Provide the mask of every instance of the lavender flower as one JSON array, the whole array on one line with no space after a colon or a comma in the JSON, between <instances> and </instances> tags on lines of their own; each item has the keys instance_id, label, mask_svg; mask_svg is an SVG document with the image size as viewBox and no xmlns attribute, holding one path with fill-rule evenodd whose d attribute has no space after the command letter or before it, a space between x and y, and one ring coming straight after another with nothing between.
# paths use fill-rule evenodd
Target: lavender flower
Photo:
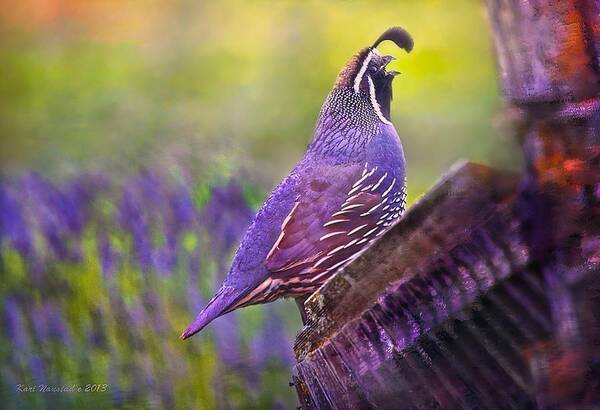
<instances>
[{"instance_id":1,"label":"lavender flower","mask_svg":"<svg viewBox=\"0 0 600 410\"><path fill-rule=\"evenodd\" d=\"M231 249L233 245L237 243L241 236L245 231L251 220L253 212L245 200L241 187L236 181L232 180L226 186L213 188L211 194L211 198L204 208L201 215L204 225L207 229L211 237L212 249L214 254L219 262L223 262L223 260Z\"/></svg>"},{"instance_id":2,"label":"lavender flower","mask_svg":"<svg viewBox=\"0 0 600 410\"><path fill-rule=\"evenodd\" d=\"M51 334L55 337L65 346L70 346L71 342L71 338L70 333L65 320L64 319L61 305L53 304L50 311L51 327Z\"/></svg>"},{"instance_id":3,"label":"lavender flower","mask_svg":"<svg viewBox=\"0 0 600 410\"><path fill-rule=\"evenodd\" d=\"M119 408L123 406L124 399L124 395L120 385L118 376L119 372L119 361L117 356L112 346L110 349L108 377L108 382L111 387L110 391L112 404L115 408Z\"/></svg>"},{"instance_id":4,"label":"lavender flower","mask_svg":"<svg viewBox=\"0 0 600 410\"><path fill-rule=\"evenodd\" d=\"M66 346L70 346L70 335L62 314L62 308L51 300L44 303L33 308L31 313L31 317L36 339L42 340L51 339L55 340Z\"/></svg>"},{"instance_id":5,"label":"lavender flower","mask_svg":"<svg viewBox=\"0 0 600 410\"><path fill-rule=\"evenodd\" d=\"M49 333L48 324L45 307L41 305L37 305L32 307L30 311L30 316L34 333L35 339L40 342L46 341L49 337L50 331Z\"/></svg>"},{"instance_id":6,"label":"lavender flower","mask_svg":"<svg viewBox=\"0 0 600 410\"><path fill-rule=\"evenodd\" d=\"M198 253L189 254L187 286L187 308L191 315L195 314L205 303L199 292L199 283L200 257Z\"/></svg>"},{"instance_id":7,"label":"lavender flower","mask_svg":"<svg viewBox=\"0 0 600 410\"><path fill-rule=\"evenodd\" d=\"M8 240L13 247L24 257L31 256L33 248L30 227L26 220L20 204L18 202L13 193L9 191L8 187L0 183L0 244L4 238Z\"/></svg>"},{"instance_id":8,"label":"lavender flower","mask_svg":"<svg viewBox=\"0 0 600 410\"><path fill-rule=\"evenodd\" d=\"M197 213L188 189L185 186L181 185L171 192L168 199L172 216L171 225L173 227L174 231L178 233L194 225L197 219Z\"/></svg>"},{"instance_id":9,"label":"lavender flower","mask_svg":"<svg viewBox=\"0 0 600 410\"><path fill-rule=\"evenodd\" d=\"M164 185L162 179L155 173L146 169L141 172L135 180L135 183L141 192L141 196L146 204L150 207L160 209L164 209L164 192L163 187Z\"/></svg>"},{"instance_id":10,"label":"lavender flower","mask_svg":"<svg viewBox=\"0 0 600 410\"><path fill-rule=\"evenodd\" d=\"M64 260L69 258L70 255L68 250L65 232L69 230L69 210L65 209L64 205L61 201L60 194L51 184L36 173L29 173L23 180L23 185L29 201L35 205L35 218L45 238L48 245L58 259Z\"/></svg>"},{"instance_id":11,"label":"lavender flower","mask_svg":"<svg viewBox=\"0 0 600 410\"><path fill-rule=\"evenodd\" d=\"M59 384L74 377L73 370L87 372L90 359L86 353L111 354L108 368L113 406L144 401L168 407L175 406L175 380L183 375L184 364L189 358L181 352L198 348L166 337L174 331L171 326L172 302L187 309L194 315L204 303L200 288L208 283L200 276L201 248L195 241L195 235L208 234L212 249L211 255L222 273L230 252L244 231L253 213L245 201L240 185L235 181L212 189L212 196L200 215L196 210L189 186L172 182L147 169L118 188L100 176L83 174L58 185L33 172L17 180L0 182L0 244L12 247L22 255L26 268L11 274L12 258L6 258L11 280L26 275L27 284L34 284L33 289L12 283L0 291L0 323L14 351L11 360L0 366L0 374L14 373L41 383ZM217 394L228 397L230 387L240 379L228 376L247 370L246 347L242 342L237 315L233 314L216 321L213 333L219 365L216 371L222 383ZM279 361L287 354L274 345L289 342L281 329L264 330L253 341L253 352L260 350L259 359L250 363L263 366L270 361ZM92 301L87 274L95 275L99 267L107 286L99 286ZM82 264L81 252L91 246L96 252L98 267L94 269ZM61 355L50 357L48 347L63 346L69 350L69 364L59 362ZM117 277L122 258L129 254L139 270L122 269L122 277ZM81 311L84 323L69 323L63 312L67 309ZM131 250L122 251L115 246L123 235ZM155 271L165 275L176 274L165 278L147 277ZM97 198L116 202L114 209ZM167 287L159 292L153 287L158 283ZM109 314L104 303L98 304L101 299L108 300ZM176 266L187 266L186 270L176 271ZM235 400L228 403L235 407L240 403ZM160 337L148 341L153 334ZM281 323L276 317L274 327ZM81 272L81 281L75 277Z\"/></svg>"},{"instance_id":12,"label":"lavender flower","mask_svg":"<svg viewBox=\"0 0 600 410\"><path fill-rule=\"evenodd\" d=\"M112 248L110 241L107 235L103 230L99 229L96 239L97 250L99 257L102 272L105 278L106 279L110 279L115 275L119 258L117 251Z\"/></svg>"},{"instance_id":13,"label":"lavender flower","mask_svg":"<svg viewBox=\"0 0 600 410\"><path fill-rule=\"evenodd\" d=\"M252 355L251 360L254 368L260 370L265 368L271 360L288 367L294 364L294 358L290 346L292 345L289 337L285 332L285 327L279 315L271 305L264 306L265 314L264 323L263 327L253 340L251 352Z\"/></svg>"},{"instance_id":14,"label":"lavender flower","mask_svg":"<svg viewBox=\"0 0 600 410\"><path fill-rule=\"evenodd\" d=\"M28 339L24 325L21 310L16 300L9 296L4 303L4 311L5 333L16 348L22 348L26 346Z\"/></svg>"},{"instance_id":15,"label":"lavender flower","mask_svg":"<svg viewBox=\"0 0 600 410\"><path fill-rule=\"evenodd\" d=\"M85 227L90 221L92 203L97 196L107 190L109 184L105 177L101 175L83 174L68 183L65 188L67 198L77 210L71 214L77 217L70 223L75 233L80 234Z\"/></svg>"},{"instance_id":16,"label":"lavender flower","mask_svg":"<svg viewBox=\"0 0 600 410\"><path fill-rule=\"evenodd\" d=\"M37 384L45 383L46 379L46 373L44 363L38 356L31 355L29 365L31 372L33 381Z\"/></svg>"},{"instance_id":17,"label":"lavender flower","mask_svg":"<svg viewBox=\"0 0 600 410\"><path fill-rule=\"evenodd\" d=\"M157 294L153 291L147 291L143 297L143 302L144 306L150 317L152 321L152 325L155 332L160 335L166 335L169 329L167 321L163 315L163 311L161 302Z\"/></svg>"},{"instance_id":18,"label":"lavender flower","mask_svg":"<svg viewBox=\"0 0 600 410\"><path fill-rule=\"evenodd\" d=\"M240 342L238 322L238 318L237 314L230 314L222 317L215 322L214 329L215 339L220 362L226 369L235 369L240 367L242 362L240 348Z\"/></svg>"},{"instance_id":19,"label":"lavender flower","mask_svg":"<svg viewBox=\"0 0 600 410\"><path fill-rule=\"evenodd\" d=\"M144 272L149 272L152 260L152 247L150 239L149 229L146 221L144 217L141 205L136 199L131 188L126 187L122 194L119 210L119 221L122 227L132 235L133 254L136 261Z\"/></svg>"}]
</instances>

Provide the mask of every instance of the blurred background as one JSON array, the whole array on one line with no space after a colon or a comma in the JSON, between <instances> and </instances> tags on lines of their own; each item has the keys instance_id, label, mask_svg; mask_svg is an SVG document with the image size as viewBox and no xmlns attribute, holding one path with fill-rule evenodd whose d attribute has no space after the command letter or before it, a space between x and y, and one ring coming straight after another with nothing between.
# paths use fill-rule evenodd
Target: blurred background
<instances>
[{"instance_id":1,"label":"blurred background","mask_svg":"<svg viewBox=\"0 0 600 410\"><path fill-rule=\"evenodd\" d=\"M519 152L499 127L501 103L484 3L474 0L455 0L451 8L442 0L300 2L155 0L25 0L0 2L0 322L4 329L0 338L0 399L7 408L76 408L92 402L96 408L126 407L231 408L293 408L298 404L293 388L289 386L293 338L302 325L292 301L248 308L217 320L208 330L184 343L177 338L222 279L242 233L269 191L299 160L311 138L316 116L339 71L352 54L373 41L385 28L401 24L415 37L415 50L409 55L387 43L379 48L399 58L389 66L402 72L395 82L391 116L402 138L408 162L408 201L413 203L457 158L469 158L504 168L519 168ZM61 385L109 384L105 392L25 394L14 391L17 383Z\"/></svg>"}]
</instances>

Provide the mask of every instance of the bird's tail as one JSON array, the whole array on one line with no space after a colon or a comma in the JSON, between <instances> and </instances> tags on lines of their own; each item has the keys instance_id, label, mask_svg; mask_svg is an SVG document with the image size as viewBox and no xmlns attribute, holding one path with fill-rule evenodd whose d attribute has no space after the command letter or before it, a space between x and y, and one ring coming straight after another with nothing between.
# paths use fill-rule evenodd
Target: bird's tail
<instances>
[{"instance_id":1,"label":"bird's tail","mask_svg":"<svg viewBox=\"0 0 600 410\"><path fill-rule=\"evenodd\" d=\"M222 286L215 295L200 312L195 319L180 336L184 340L192 336L197 333L215 319L231 310L240 296L240 293L233 288L228 286Z\"/></svg>"}]
</instances>

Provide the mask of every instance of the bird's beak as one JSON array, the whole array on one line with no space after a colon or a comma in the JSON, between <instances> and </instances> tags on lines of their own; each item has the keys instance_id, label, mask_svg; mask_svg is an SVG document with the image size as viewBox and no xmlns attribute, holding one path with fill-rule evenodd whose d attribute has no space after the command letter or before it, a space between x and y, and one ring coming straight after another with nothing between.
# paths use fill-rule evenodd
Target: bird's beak
<instances>
[{"instance_id":1,"label":"bird's beak","mask_svg":"<svg viewBox=\"0 0 600 410\"><path fill-rule=\"evenodd\" d=\"M396 58L390 55L384 55L386 56L382 56L382 63L377 72L379 73L380 72L384 74L384 76L387 76L389 74L385 69L388 64L395 60L396 60Z\"/></svg>"},{"instance_id":2,"label":"bird's beak","mask_svg":"<svg viewBox=\"0 0 600 410\"><path fill-rule=\"evenodd\" d=\"M383 63L382 67L385 67L390 63L395 60L396 60L396 58L390 55L386 55L382 57L383 61Z\"/></svg>"},{"instance_id":3,"label":"bird's beak","mask_svg":"<svg viewBox=\"0 0 600 410\"><path fill-rule=\"evenodd\" d=\"M380 71L382 71L385 77L390 77L392 78L401 73L400 72L394 70L390 71L386 71L385 69L389 63L397 59L393 56L389 55L386 55L382 57L383 61L382 65L381 66Z\"/></svg>"}]
</instances>

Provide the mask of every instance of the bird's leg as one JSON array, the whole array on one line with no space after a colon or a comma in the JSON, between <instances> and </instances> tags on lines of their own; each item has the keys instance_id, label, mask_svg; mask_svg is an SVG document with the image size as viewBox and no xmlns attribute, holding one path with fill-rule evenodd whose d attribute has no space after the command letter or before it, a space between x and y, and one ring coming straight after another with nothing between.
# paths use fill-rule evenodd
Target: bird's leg
<instances>
[{"instance_id":1,"label":"bird's leg","mask_svg":"<svg viewBox=\"0 0 600 410\"><path fill-rule=\"evenodd\" d=\"M309 295L304 296L296 297L295 300L299 310L302 319L303 325L306 325L307 321L307 315L304 304L307 299L308 299Z\"/></svg>"}]
</instances>

